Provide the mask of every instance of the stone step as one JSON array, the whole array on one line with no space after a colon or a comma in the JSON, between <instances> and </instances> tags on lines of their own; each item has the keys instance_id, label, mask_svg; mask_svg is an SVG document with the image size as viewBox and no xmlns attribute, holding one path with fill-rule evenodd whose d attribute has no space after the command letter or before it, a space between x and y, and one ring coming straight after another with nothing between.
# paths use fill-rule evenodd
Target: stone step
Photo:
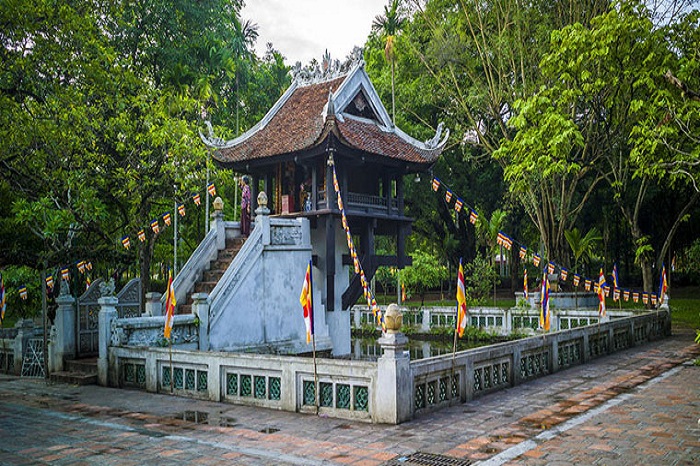
<instances>
[{"instance_id":1,"label":"stone step","mask_svg":"<svg viewBox=\"0 0 700 466\"><path fill-rule=\"evenodd\" d=\"M204 271L203 274L202 281L207 282L218 282L224 274L225 273L225 269L211 269L213 270Z\"/></svg>"},{"instance_id":2,"label":"stone step","mask_svg":"<svg viewBox=\"0 0 700 466\"><path fill-rule=\"evenodd\" d=\"M65 371L59 371L50 374L50 381L75 385L92 385L97 384L98 378L97 372L92 373Z\"/></svg>"},{"instance_id":3,"label":"stone step","mask_svg":"<svg viewBox=\"0 0 700 466\"><path fill-rule=\"evenodd\" d=\"M97 358L84 358L86 359L67 360L63 363L66 371L70 372L97 373Z\"/></svg>"},{"instance_id":4,"label":"stone step","mask_svg":"<svg viewBox=\"0 0 700 466\"><path fill-rule=\"evenodd\" d=\"M211 292L214 288L216 286L217 282L202 282L204 281L195 283L195 285L194 289L195 293L211 293Z\"/></svg>"},{"instance_id":5,"label":"stone step","mask_svg":"<svg viewBox=\"0 0 700 466\"><path fill-rule=\"evenodd\" d=\"M178 305L176 310L176 314L181 315L191 314L192 312L192 304L181 304L183 305Z\"/></svg>"},{"instance_id":6,"label":"stone step","mask_svg":"<svg viewBox=\"0 0 700 466\"><path fill-rule=\"evenodd\" d=\"M219 259L212 261L210 261L210 266L209 270L226 270L233 260L233 258L228 258L226 259Z\"/></svg>"}]
</instances>

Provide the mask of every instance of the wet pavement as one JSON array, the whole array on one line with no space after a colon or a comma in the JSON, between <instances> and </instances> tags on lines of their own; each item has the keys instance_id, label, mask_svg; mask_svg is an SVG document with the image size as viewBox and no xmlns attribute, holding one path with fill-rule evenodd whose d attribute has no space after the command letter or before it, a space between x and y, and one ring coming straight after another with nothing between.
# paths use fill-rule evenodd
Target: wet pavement
<instances>
[{"instance_id":1,"label":"wet pavement","mask_svg":"<svg viewBox=\"0 0 700 466\"><path fill-rule=\"evenodd\" d=\"M0 465L45 464L68 465L209 465L220 464L253 465L477 465L523 464L532 465L584 464L601 465L700 465L700 367L691 364L700 354L691 331L675 331L672 337L598 359L589 364L573 368L434 413L427 414L399 426L380 425L197 400L133 390L123 390L94 386L48 384L42 380L0 375Z\"/></svg>"}]
</instances>

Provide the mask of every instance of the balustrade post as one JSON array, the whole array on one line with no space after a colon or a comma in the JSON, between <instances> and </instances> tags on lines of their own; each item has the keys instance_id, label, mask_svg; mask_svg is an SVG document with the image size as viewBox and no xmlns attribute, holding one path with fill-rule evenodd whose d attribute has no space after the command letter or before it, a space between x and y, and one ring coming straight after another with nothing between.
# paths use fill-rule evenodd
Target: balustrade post
<instances>
[{"instance_id":1,"label":"balustrade post","mask_svg":"<svg viewBox=\"0 0 700 466\"><path fill-rule=\"evenodd\" d=\"M64 371L64 360L75 358L76 354L75 328L76 324L76 310L75 305L76 299L68 293L67 286L64 293L62 286L62 294L55 300L58 305L54 324L56 331L55 338L49 347L49 371L53 372Z\"/></svg>"},{"instance_id":2,"label":"balustrade post","mask_svg":"<svg viewBox=\"0 0 700 466\"><path fill-rule=\"evenodd\" d=\"M210 229L216 231L216 245L218 250L223 250L226 246L225 242L226 238L223 209L223 202L220 196L214 200L213 206L214 210L211 217Z\"/></svg>"},{"instance_id":3,"label":"balustrade post","mask_svg":"<svg viewBox=\"0 0 700 466\"><path fill-rule=\"evenodd\" d=\"M13 371L15 375L20 375L22 370L23 358L25 351L29 345L29 341L34 335L34 325L31 319L21 319L16 323L15 328L18 328L18 332L13 344L13 358L14 362L13 365L14 369Z\"/></svg>"},{"instance_id":4,"label":"balustrade post","mask_svg":"<svg viewBox=\"0 0 700 466\"><path fill-rule=\"evenodd\" d=\"M196 293L192 295L193 303L192 310L199 320L199 351L209 351L209 323L210 317L209 313L210 309L209 296L207 293Z\"/></svg>"},{"instance_id":5,"label":"balustrade post","mask_svg":"<svg viewBox=\"0 0 700 466\"><path fill-rule=\"evenodd\" d=\"M144 317L153 316L163 316L161 300L162 294L157 292L149 292L145 294L146 299Z\"/></svg>"},{"instance_id":6,"label":"balustrade post","mask_svg":"<svg viewBox=\"0 0 700 466\"><path fill-rule=\"evenodd\" d=\"M115 296L104 296L98 299L98 303L101 307L98 320L99 340L98 373L98 383L103 386L109 386L110 380L109 354L109 347L111 343L111 329L112 321L118 318L116 307L118 300ZM116 385L118 381L116 378L112 382Z\"/></svg>"}]
</instances>

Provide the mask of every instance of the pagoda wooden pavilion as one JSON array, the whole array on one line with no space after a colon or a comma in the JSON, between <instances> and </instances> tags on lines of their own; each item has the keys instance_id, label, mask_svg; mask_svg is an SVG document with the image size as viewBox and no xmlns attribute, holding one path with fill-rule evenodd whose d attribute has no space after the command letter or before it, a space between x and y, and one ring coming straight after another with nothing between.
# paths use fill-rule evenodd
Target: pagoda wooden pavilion
<instances>
[{"instance_id":1,"label":"pagoda wooden pavilion","mask_svg":"<svg viewBox=\"0 0 700 466\"><path fill-rule=\"evenodd\" d=\"M349 308L363 293L357 273L350 281L335 280L340 265L346 277L349 271L342 266L352 265L345 243L332 178L332 165L335 165L350 230L356 239L359 259L369 281L380 265L402 268L412 262L405 252L405 242L413 220L404 215L404 175L427 172L436 161L445 146L449 132L443 136L441 124L431 140L419 141L409 136L394 125L370 80L361 61L345 69L324 61L325 72L298 73L293 83L261 121L237 138L227 141L215 137L209 125L209 135L200 135L207 146L213 149L213 158L218 165L251 176L252 200L262 188L267 194L272 215L309 217L312 232L313 260L318 275L324 276L322 292L326 311ZM396 238L396 255L376 255L375 240L378 234ZM345 288L337 291L338 283Z\"/></svg>"}]
</instances>

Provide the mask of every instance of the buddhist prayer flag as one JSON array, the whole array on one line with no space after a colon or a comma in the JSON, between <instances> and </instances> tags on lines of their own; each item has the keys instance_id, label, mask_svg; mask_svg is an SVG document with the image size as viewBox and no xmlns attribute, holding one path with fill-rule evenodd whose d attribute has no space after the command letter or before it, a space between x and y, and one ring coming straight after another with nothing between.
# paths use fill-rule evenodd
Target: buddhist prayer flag
<instances>
[{"instance_id":1,"label":"buddhist prayer flag","mask_svg":"<svg viewBox=\"0 0 700 466\"><path fill-rule=\"evenodd\" d=\"M525 267L524 271L523 282L523 289L524 299L527 300L528 298L528 285L527 270Z\"/></svg>"},{"instance_id":2,"label":"buddhist prayer flag","mask_svg":"<svg viewBox=\"0 0 700 466\"><path fill-rule=\"evenodd\" d=\"M126 236L122 237L121 241L124 247L128 250L130 247L130 240L129 236Z\"/></svg>"},{"instance_id":3,"label":"buddhist prayer flag","mask_svg":"<svg viewBox=\"0 0 700 466\"><path fill-rule=\"evenodd\" d=\"M620 297L620 290L617 288L615 288L613 292L613 300L615 301L619 301Z\"/></svg>"},{"instance_id":4,"label":"buddhist prayer flag","mask_svg":"<svg viewBox=\"0 0 700 466\"><path fill-rule=\"evenodd\" d=\"M648 293L644 292L642 294L642 300L644 304L648 304L649 301L649 297Z\"/></svg>"},{"instance_id":5,"label":"buddhist prayer flag","mask_svg":"<svg viewBox=\"0 0 700 466\"><path fill-rule=\"evenodd\" d=\"M628 290L624 290L623 293L623 298L625 302L629 301L630 295L630 291Z\"/></svg>"},{"instance_id":6,"label":"buddhist prayer flag","mask_svg":"<svg viewBox=\"0 0 700 466\"><path fill-rule=\"evenodd\" d=\"M605 293L605 296L608 297L610 296L610 287L606 285L602 287Z\"/></svg>"},{"instance_id":7,"label":"buddhist prayer flag","mask_svg":"<svg viewBox=\"0 0 700 466\"><path fill-rule=\"evenodd\" d=\"M638 303L639 299L639 293L637 292L633 292L633 301L634 303Z\"/></svg>"},{"instance_id":8,"label":"buddhist prayer flag","mask_svg":"<svg viewBox=\"0 0 700 466\"><path fill-rule=\"evenodd\" d=\"M452 192L448 189L447 191L446 189L445 198L445 199L448 204L451 200L452 196Z\"/></svg>"},{"instance_id":9,"label":"buddhist prayer flag","mask_svg":"<svg viewBox=\"0 0 700 466\"><path fill-rule=\"evenodd\" d=\"M178 204L178 205L177 209L180 216L184 217L186 212L184 204Z\"/></svg>"},{"instance_id":10,"label":"buddhist prayer flag","mask_svg":"<svg viewBox=\"0 0 700 466\"><path fill-rule=\"evenodd\" d=\"M527 253L527 248L523 246L522 245L519 249L519 256L521 260L525 260Z\"/></svg>"},{"instance_id":11,"label":"buddhist prayer flag","mask_svg":"<svg viewBox=\"0 0 700 466\"><path fill-rule=\"evenodd\" d=\"M146 239L145 232L142 228L137 234L138 237L141 242L145 242Z\"/></svg>"},{"instance_id":12,"label":"buddhist prayer flag","mask_svg":"<svg viewBox=\"0 0 700 466\"><path fill-rule=\"evenodd\" d=\"M460 258L457 281L457 290L456 294L457 304L457 311L456 330L459 337L462 337L467 323L467 314L466 297L462 259Z\"/></svg>"},{"instance_id":13,"label":"buddhist prayer flag","mask_svg":"<svg viewBox=\"0 0 700 466\"><path fill-rule=\"evenodd\" d=\"M573 285L576 287L578 287L581 278L580 275L576 274L574 274L573 279Z\"/></svg>"},{"instance_id":14,"label":"buddhist prayer flag","mask_svg":"<svg viewBox=\"0 0 700 466\"><path fill-rule=\"evenodd\" d=\"M158 234L160 230L159 225L159 223L157 219L153 219L155 220L152 220L150 226L151 224L152 231L155 233L153 234Z\"/></svg>"},{"instance_id":15,"label":"buddhist prayer flag","mask_svg":"<svg viewBox=\"0 0 700 466\"><path fill-rule=\"evenodd\" d=\"M333 167L333 183L336 193L340 193L340 189L335 168L335 164Z\"/></svg>"},{"instance_id":16,"label":"buddhist prayer flag","mask_svg":"<svg viewBox=\"0 0 700 466\"><path fill-rule=\"evenodd\" d=\"M592 282L588 279L586 279L584 283L584 287L585 291L590 291Z\"/></svg>"},{"instance_id":17,"label":"buddhist prayer flag","mask_svg":"<svg viewBox=\"0 0 700 466\"><path fill-rule=\"evenodd\" d=\"M432 181L432 187L433 191L437 192L439 188L441 183L439 179L434 177Z\"/></svg>"},{"instance_id":18,"label":"buddhist prayer flag","mask_svg":"<svg viewBox=\"0 0 700 466\"><path fill-rule=\"evenodd\" d=\"M457 212L460 212L462 208L463 204L463 202L461 199L457 198L456 202L455 200L455 205L454 207Z\"/></svg>"},{"instance_id":19,"label":"buddhist prayer flag","mask_svg":"<svg viewBox=\"0 0 700 466\"><path fill-rule=\"evenodd\" d=\"M62 280L69 281L70 277L69 271L68 268L63 268L61 271Z\"/></svg>"},{"instance_id":20,"label":"buddhist prayer flag","mask_svg":"<svg viewBox=\"0 0 700 466\"><path fill-rule=\"evenodd\" d=\"M0 273L0 321L1 323L4 319L5 314L6 310L6 296L4 284L4 278Z\"/></svg>"},{"instance_id":21,"label":"buddhist prayer flag","mask_svg":"<svg viewBox=\"0 0 700 466\"><path fill-rule=\"evenodd\" d=\"M651 301L652 305L656 305L657 303L657 295L652 293L651 296Z\"/></svg>"},{"instance_id":22,"label":"buddhist prayer flag","mask_svg":"<svg viewBox=\"0 0 700 466\"><path fill-rule=\"evenodd\" d=\"M470 212L469 220L471 224L476 224L477 221L479 216L478 215L476 211L472 210Z\"/></svg>"},{"instance_id":23,"label":"buddhist prayer flag","mask_svg":"<svg viewBox=\"0 0 700 466\"><path fill-rule=\"evenodd\" d=\"M87 277L86 280L86 291L88 290L91 284L91 281L89 277Z\"/></svg>"},{"instance_id":24,"label":"buddhist prayer flag","mask_svg":"<svg viewBox=\"0 0 700 466\"><path fill-rule=\"evenodd\" d=\"M543 273L541 296L540 316L539 321L540 326L545 332L549 331L550 327L551 319L549 306L549 302L550 286L547 274Z\"/></svg>"},{"instance_id":25,"label":"buddhist prayer flag","mask_svg":"<svg viewBox=\"0 0 700 466\"><path fill-rule=\"evenodd\" d=\"M613 267L612 277L613 279L613 287L615 288L619 288L619 280L617 268L616 263L615 263Z\"/></svg>"},{"instance_id":26,"label":"buddhist prayer flag","mask_svg":"<svg viewBox=\"0 0 700 466\"><path fill-rule=\"evenodd\" d=\"M310 260L307 267L300 297L300 302L302 306L304 320L306 328L306 342L310 344L313 334L314 336L313 302L312 275L312 263Z\"/></svg>"},{"instance_id":27,"label":"buddhist prayer flag","mask_svg":"<svg viewBox=\"0 0 700 466\"><path fill-rule=\"evenodd\" d=\"M562 281L566 282L568 275L568 270L564 268L561 269L561 274L560 276Z\"/></svg>"},{"instance_id":28,"label":"buddhist prayer flag","mask_svg":"<svg viewBox=\"0 0 700 466\"><path fill-rule=\"evenodd\" d=\"M533 264L537 267L539 266L541 259L539 255L537 254L533 254Z\"/></svg>"},{"instance_id":29,"label":"buddhist prayer flag","mask_svg":"<svg viewBox=\"0 0 700 466\"><path fill-rule=\"evenodd\" d=\"M547 269L549 274L553 274L555 270L555 264L551 262L548 263L548 267Z\"/></svg>"},{"instance_id":30,"label":"buddhist prayer flag","mask_svg":"<svg viewBox=\"0 0 700 466\"><path fill-rule=\"evenodd\" d=\"M28 297L27 289L26 286L21 286L23 287L19 288L19 294L21 299L26 300Z\"/></svg>"},{"instance_id":31,"label":"buddhist prayer flag","mask_svg":"<svg viewBox=\"0 0 700 466\"><path fill-rule=\"evenodd\" d=\"M46 285L49 291L53 289L54 283L54 281L52 275L50 275L46 277L45 282L46 280Z\"/></svg>"},{"instance_id":32,"label":"buddhist prayer flag","mask_svg":"<svg viewBox=\"0 0 700 466\"><path fill-rule=\"evenodd\" d=\"M89 271L93 270L92 269L92 265L91 261L88 261L86 264L86 269Z\"/></svg>"},{"instance_id":33,"label":"buddhist prayer flag","mask_svg":"<svg viewBox=\"0 0 700 466\"><path fill-rule=\"evenodd\" d=\"M171 214L168 212L167 212L162 216L164 223L168 226L172 225L171 224Z\"/></svg>"},{"instance_id":34,"label":"buddhist prayer flag","mask_svg":"<svg viewBox=\"0 0 700 466\"><path fill-rule=\"evenodd\" d=\"M665 264L662 263L662 268L660 274L660 281L658 295L660 300L663 302L665 294L666 294L668 288Z\"/></svg>"},{"instance_id":35,"label":"buddhist prayer flag","mask_svg":"<svg viewBox=\"0 0 700 466\"><path fill-rule=\"evenodd\" d=\"M201 205L201 198L199 194L198 193L194 193L192 197L193 197L193 201L197 206Z\"/></svg>"},{"instance_id":36,"label":"buddhist prayer flag","mask_svg":"<svg viewBox=\"0 0 700 466\"><path fill-rule=\"evenodd\" d=\"M209 194L213 197L216 196L216 189L214 183L209 183L207 186L207 190Z\"/></svg>"},{"instance_id":37,"label":"buddhist prayer flag","mask_svg":"<svg viewBox=\"0 0 700 466\"><path fill-rule=\"evenodd\" d=\"M606 314L605 291L606 285L605 276L601 267L599 277L597 285L597 289L599 300L599 316L603 318Z\"/></svg>"},{"instance_id":38,"label":"buddhist prayer flag","mask_svg":"<svg viewBox=\"0 0 700 466\"><path fill-rule=\"evenodd\" d=\"M172 327L173 325L174 313L176 305L176 298L174 292L172 273L169 269L168 282L166 293L165 310L166 312L165 317L164 336L166 339L170 339Z\"/></svg>"},{"instance_id":39,"label":"buddhist prayer flag","mask_svg":"<svg viewBox=\"0 0 700 466\"><path fill-rule=\"evenodd\" d=\"M77 267L80 273L85 273L86 266L86 262L85 261L81 261L77 263Z\"/></svg>"},{"instance_id":40,"label":"buddhist prayer flag","mask_svg":"<svg viewBox=\"0 0 700 466\"><path fill-rule=\"evenodd\" d=\"M511 249L513 241L509 236L502 232L499 232L497 236L497 244L498 244L509 250Z\"/></svg>"}]
</instances>

